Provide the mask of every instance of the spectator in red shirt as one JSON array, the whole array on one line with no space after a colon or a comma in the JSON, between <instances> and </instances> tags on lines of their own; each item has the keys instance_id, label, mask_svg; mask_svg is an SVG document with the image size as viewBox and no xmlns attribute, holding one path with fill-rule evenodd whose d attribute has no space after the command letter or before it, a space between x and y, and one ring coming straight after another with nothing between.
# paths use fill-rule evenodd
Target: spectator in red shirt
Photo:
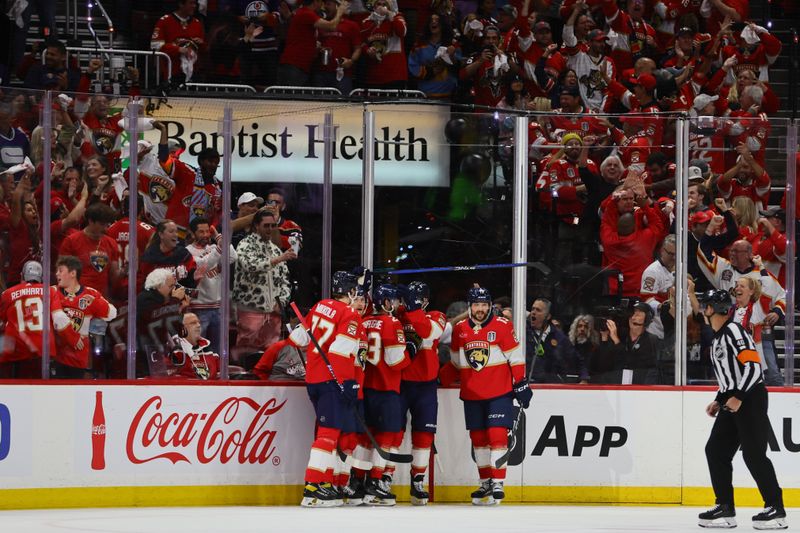
<instances>
[{"instance_id":1,"label":"spectator in red shirt","mask_svg":"<svg viewBox=\"0 0 800 533\"><path fill-rule=\"evenodd\" d=\"M474 104L495 107L504 98L507 85L506 80L507 74L510 70L510 65L513 61L499 48L500 40L499 30L495 27L491 26L484 29L484 45L482 50L468 59L465 65L460 71L459 76L462 81L469 81L473 84L471 91L474 97Z\"/></svg>"},{"instance_id":2,"label":"spectator in red shirt","mask_svg":"<svg viewBox=\"0 0 800 533\"><path fill-rule=\"evenodd\" d=\"M97 95L92 98L89 110L82 119L83 127L81 133L83 140L80 146L82 157L85 161L94 156L100 156L105 159L105 167L114 171L118 171L120 152L120 138L123 128L120 124L121 114L109 115L110 105L108 98L104 95Z\"/></svg>"},{"instance_id":3,"label":"spectator in red shirt","mask_svg":"<svg viewBox=\"0 0 800 533\"><path fill-rule=\"evenodd\" d=\"M265 209L273 214L277 222L277 226L272 230L271 241L276 245L284 252L292 248L297 254L302 245L302 228L294 221L284 217L284 213L287 207L283 190L275 188L268 191Z\"/></svg>"},{"instance_id":4,"label":"spectator in red shirt","mask_svg":"<svg viewBox=\"0 0 800 533\"><path fill-rule=\"evenodd\" d=\"M722 24L725 19L729 19L735 22L739 22L746 21L749 17L749 0L707 0L702 3L700 10L700 15L706 19L706 31L712 35L716 35L719 31Z\"/></svg>"},{"instance_id":5,"label":"spectator in red shirt","mask_svg":"<svg viewBox=\"0 0 800 533\"><path fill-rule=\"evenodd\" d=\"M318 34L322 52L315 66L313 76L313 84L318 87L337 87L344 96L349 94L353 87L353 69L362 54L361 46L362 44L359 24L349 19L343 17L337 27L332 30L320 29ZM340 0L325 0L325 20L333 20L336 15Z\"/></svg>"},{"instance_id":6,"label":"spectator in red shirt","mask_svg":"<svg viewBox=\"0 0 800 533\"><path fill-rule=\"evenodd\" d=\"M739 196L746 196L753 201L758 209L762 209L768 204L771 181L769 175L765 170L755 159L752 153L744 144L740 144L735 151L739 154L735 165L721 176L717 182L717 188L724 199L732 200Z\"/></svg>"},{"instance_id":7,"label":"spectator in red shirt","mask_svg":"<svg viewBox=\"0 0 800 533\"><path fill-rule=\"evenodd\" d=\"M638 58L651 56L657 51L656 34L654 28L644 21L645 9L645 0L627 0L626 10L620 10L617 6L617 2L613 0L604 0L603 11L607 22L613 32L610 39L612 50L611 56L620 70L631 69Z\"/></svg>"},{"instance_id":8,"label":"spectator in red shirt","mask_svg":"<svg viewBox=\"0 0 800 533\"><path fill-rule=\"evenodd\" d=\"M206 47L205 30L203 24L195 15L197 7L197 0L177 0L177 8L174 12L164 15L156 24L151 37L151 50L163 52L170 56L172 63L172 70L171 74L173 78L188 81L192 78L199 53L205 52Z\"/></svg>"},{"instance_id":9,"label":"spectator in red shirt","mask_svg":"<svg viewBox=\"0 0 800 533\"><path fill-rule=\"evenodd\" d=\"M114 188L106 158L99 155L94 155L87 159L84 165L84 170L85 180L89 188L89 197L88 204L101 203L118 210L120 204L119 199Z\"/></svg>"},{"instance_id":10,"label":"spectator in red shirt","mask_svg":"<svg viewBox=\"0 0 800 533\"><path fill-rule=\"evenodd\" d=\"M103 203L95 203L87 208L85 215L87 224L83 231L75 232L64 239L59 251L61 256L73 256L78 258L82 265L82 278L83 284L96 290L106 297L110 298L110 289L120 278L118 249L115 241L106 234L107 230L116 220L116 214L113 209Z\"/></svg>"},{"instance_id":11,"label":"spectator in red shirt","mask_svg":"<svg viewBox=\"0 0 800 533\"><path fill-rule=\"evenodd\" d=\"M22 266L29 260L41 261L42 249L41 223L35 202L29 197L31 190L30 180L33 170L27 170L13 190L9 204L10 208L9 247L9 262L6 277L6 286L10 286L20 282Z\"/></svg>"},{"instance_id":12,"label":"spectator in red shirt","mask_svg":"<svg viewBox=\"0 0 800 533\"><path fill-rule=\"evenodd\" d=\"M755 253L760 256L764 265L779 281L781 286L785 286L786 276L785 268L786 260L787 238L785 232L786 212L782 208L774 207L760 212L761 218L758 219L758 224L762 231L762 239L756 246Z\"/></svg>"},{"instance_id":13,"label":"spectator in red shirt","mask_svg":"<svg viewBox=\"0 0 800 533\"><path fill-rule=\"evenodd\" d=\"M282 85L295 86L310 86L312 67L318 55L317 44L317 30L335 31L338 26L344 14L349 7L349 2L343 1L337 7L335 16L330 20L324 19L317 14L322 5L322 0L303 0L303 4L293 14L288 28L284 50L280 58L279 79Z\"/></svg>"},{"instance_id":14,"label":"spectator in red shirt","mask_svg":"<svg viewBox=\"0 0 800 533\"><path fill-rule=\"evenodd\" d=\"M408 77L407 63L404 42L407 30L406 22L402 14L398 12L396 0L376 0L371 14L361 24L362 44L363 53L366 57L365 62L365 85L370 88L387 89L405 89Z\"/></svg>"},{"instance_id":15,"label":"spectator in red shirt","mask_svg":"<svg viewBox=\"0 0 800 533\"><path fill-rule=\"evenodd\" d=\"M623 275L623 296L640 296L642 274L652 260L657 244L668 234L668 219L640 189L636 198L639 203L641 216L630 211L622 212L617 211L618 216L604 216L601 222L600 240L603 246L603 263L605 267L619 270ZM617 201L622 193L633 193L633 191L621 189L603 203L604 211L616 211L618 205ZM616 278L609 279L609 290L614 293L617 287ZM640 224L639 221L646 219L647 225ZM617 219L613 226L608 220Z\"/></svg>"}]
</instances>

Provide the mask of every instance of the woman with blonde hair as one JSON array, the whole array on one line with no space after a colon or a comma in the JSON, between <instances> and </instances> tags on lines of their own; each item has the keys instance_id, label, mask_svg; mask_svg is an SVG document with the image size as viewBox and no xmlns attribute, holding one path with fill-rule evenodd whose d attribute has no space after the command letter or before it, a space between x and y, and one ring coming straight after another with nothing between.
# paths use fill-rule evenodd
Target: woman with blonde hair
<instances>
[{"instance_id":1,"label":"woman with blonde hair","mask_svg":"<svg viewBox=\"0 0 800 533\"><path fill-rule=\"evenodd\" d=\"M760 230L758 224L759 213L755 204L751 198L744 196L738 196L733 199L732 208L739 232L739 239L746 240L756 247L761 240Z\"/></svg>"},{"instance_id":2,"label":"woman with blonde hair","mask_svg":"<svg viewBox=\"0 0 800 533\"><path fill-rule=\"evenodd\" d=\"M765 383L769 385L782 385L783 381L777 363L774 347L771 336L771 324L767 317L771 312L770 305L770 299L762 294L762 288L760 280L746 276L738 279L734 291L735 306L732 310L732 320L740 324L752 334L764 373Z\"/></svg>"}]
</instances>

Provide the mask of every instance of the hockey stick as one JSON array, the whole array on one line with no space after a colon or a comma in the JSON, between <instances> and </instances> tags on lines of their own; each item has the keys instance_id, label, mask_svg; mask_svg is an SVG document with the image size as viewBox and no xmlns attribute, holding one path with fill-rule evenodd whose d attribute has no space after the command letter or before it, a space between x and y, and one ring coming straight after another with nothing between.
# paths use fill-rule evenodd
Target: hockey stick
<instances>
[{"instance_id":1,"label":"hockey stick","mask_svg":"<svg viewBox=\"0 0 800 533\"><path fill-rule=\"evenodd\" d=\"M413 458L411 454L401 454L388 451L381 448L370 431L365 421L354 404L350 406L363 431L367 436L376 451L385 460L396 463L411 463ZM313 334L310 328L294 302L290 302L290 306L297 317L300 323L313 343L316 349L322 358L329 372L340 391L344 396L344 389L343 384L339 382L328 357Z\"/></svg>"},{"instance_id":2,"label":"hockey stick","mask_svg":"<svg viewBox=\"0 0 800 533\"><path fill-rule=\"evenodd\" d=\"M414 269L377 269L373 272L377 274L397 275L436 272L467 271L505 268L534 267L545 272L551 270L539 262L523 262L521 263L485 264L469 265L460 265ZM546 270L541 269L543 266Z\"/></svg>"},{"instance_id":3,"label":"hockey stick","mask_svg":"<svg viewBox=\"0 0 800 533\"><path fill-rule=\"evenodd\" d=\"M509 437L509 441L507 451L499 458L495 461L495 468L501 468L508 460L517 439L517 433L524 409L520 405L519 408L518 413L513 425Z\"/></svg>"}]
</instances>

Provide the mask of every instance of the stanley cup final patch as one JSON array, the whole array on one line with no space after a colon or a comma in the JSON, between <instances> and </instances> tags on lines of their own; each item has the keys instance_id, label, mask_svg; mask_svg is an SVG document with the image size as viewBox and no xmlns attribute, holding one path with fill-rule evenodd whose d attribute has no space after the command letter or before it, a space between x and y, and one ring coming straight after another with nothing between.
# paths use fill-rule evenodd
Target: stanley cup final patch
<instances>
[{"instance_id":1,"label":"stanley cup final patch","mask_svg":"<svg viewBox=\"0 0 800 533\"><path fill-rule=\"evenodd\" d=\"M480 340L467 342L464 347L466 359L471 368L473 368L476 372L481 370L489 363L490 345L487 341Z\"/></svg>"}]
</instances>

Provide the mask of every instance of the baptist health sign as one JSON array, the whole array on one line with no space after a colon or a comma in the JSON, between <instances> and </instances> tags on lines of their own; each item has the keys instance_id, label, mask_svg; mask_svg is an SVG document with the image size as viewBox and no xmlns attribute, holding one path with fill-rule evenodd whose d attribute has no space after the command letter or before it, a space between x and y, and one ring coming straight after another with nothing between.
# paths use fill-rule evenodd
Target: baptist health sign
<instances>
[{"instance_id":1,"label":"baptist health sign","mask_svg":"<svg viewBox=\"0 0 800 533\"><path fill-rule=\"evenodd\" d=\"M213 147L223 154L224 141L221 131L221 119L226 105L233 109L232 142L232 180L238 182L267 182L322 183L324 164L323 122L327 110L332 111L335 134L333 150L333 182L339 185L359 185L362 181L363 144L362 139L364 106L304 102L191 100L172 99L152 111L151 116L167 124L169 138L178 141L186 151L181 159L196 166L196 155L205 148ZM444 136L444 128L449 117L449 108L431 105L390 105L370 104L369 109L375 112L375 186L449 186L450 148ZM146 140L158 144L158 130L144 133Z\"/></svg>"}]
</instances>

